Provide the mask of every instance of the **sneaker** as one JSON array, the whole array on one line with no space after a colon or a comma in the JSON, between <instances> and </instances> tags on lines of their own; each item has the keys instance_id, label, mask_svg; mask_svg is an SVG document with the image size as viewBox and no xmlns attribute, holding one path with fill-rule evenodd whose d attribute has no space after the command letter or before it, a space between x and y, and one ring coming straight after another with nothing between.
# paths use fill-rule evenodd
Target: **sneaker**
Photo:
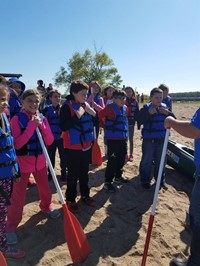
<instances>
[{"instance_id":1,"label":"sneaker","mask_svg":"<svg viewBox=\"0 0 200 266\"><path fill-rule=\"evenodd\" d=\"M81 197L81 200L87 205L91 207L95 207L95 202L92 198L88 196L89 197Z\"/></svg>"},{"instance_id":2,"label":"sneaker","mask_svg":"<svg viewBox=\"0 0 200 266\"><path fill-rule=\"evenodd\" d=\"M48 212L47 213L50 218L55 219L59 218L61 214L59 210L55 209L53 209Z\"/></svg>"},{"instance_id":3,"label":"sneaker","mask_svg":"<svg viewBox=\"0 0 200 266\"><path fill-rule=\"evenodd\" d=\"M127 183L130 181L122 177L118 177L120 178L115 178L115 182L119 184L122 184Z\"/></svg>"},{"instance_id":4,"label":"sneaker","mask_svg":"<svg viewBox=\"0 0 200 266\"><path fill-rule=\"evenodd\" d=\"M131 161L132 162L134 158L132 154L129 156L129 161Z\"/></svg>"},{"instance_id":5,"label":"sneaker","mask_svg":"<svg viewBox=\"0 0 200 266\"><path fill-rule=\"evenodd\" d=\"M69 211L71 211L73 213L80 213L80 209L77 203L76 202L72 202L68 201L66 203Z\"/></svg>"},{"instance_id":6,"label":"sneaker","mask_svg":"<svg viewBox=\"0 0 200 266\"><path fill-rule=\"evenodd\" d=\"M108 191L112 193L115 192L116 192L116 188L112 185L112 183L107 182L105 183L103 188Z\"/></svg>"},{"instance_id":7,"label":"sneaker","mask_svg":"<svg viewBox=\"0 0 200 266\"><path fill-rule=\"evenodd\" d=\"M6 233L6 238L8 246L9 245L13 245L18 243L18 241L17 236L15 232L10 232L12 233Z\"/></svg>"},{"instance_id":8,"label":"sneaker","mask_svg":"<svg viewBox=\"0 0 200 266\"><path fill-rule=\"evenodd\" d=\"M29 177L28 183L28 187L32 187L36 186L36 183L34 179L30 179Z\"/></svg>"},{"instance_id":9,"label":"sneaker","mask_svg":"<svg viewBox=\"0 0 200 266\"><path fill-rule=\"evenodd\" d=\"M150 183L146 183L142 182L142 187L146 189L150 189L151 187Z\"/></svg>"},{"instance_id":10,"label":"sneaker","mask_svg":"<svg viewBox=\"0 0 200 266\"><path fill-rule=\"evenodd\" d=\"M7 258L19 259L24 257L26 255L25 251L21 250L22 249L12 247L8 247L8 249L5 253L4 251L4 256Z\"/></svg>"},{"instance_id":11,"label":"sneaker","mask_svg":"<svg viewBox=\"0 0 200 266\"><path fill-rule=\"evenodd\" d=\"M166 182L165 181L161 183L160 188L163 188L164 190L168 190L168 186Z\"/></svg>"},{"instance_id":12,"label":"sneaker","mask_svg":"<svg viewBox=\"0 0 200 266\"><path fill-rule=\"evenodd\" d=\"M174 257L171 262L174 264L172 265L181 266L187 266L187 261L188 263L187 259L183 258Z\"/></svg>"}]
</instances>

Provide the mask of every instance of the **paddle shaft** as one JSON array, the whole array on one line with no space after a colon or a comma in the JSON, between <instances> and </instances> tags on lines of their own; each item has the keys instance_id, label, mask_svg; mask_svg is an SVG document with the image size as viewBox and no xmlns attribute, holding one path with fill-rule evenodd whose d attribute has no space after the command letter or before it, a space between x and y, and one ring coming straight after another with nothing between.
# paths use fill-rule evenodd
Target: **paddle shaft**
<instances>
[{"instance_id":1,"label":"paddle shaft","mask_svg":"<svg viewBox=\"0 0 200 266\"><path fill-rule=\"evenodd\" d=\"M149 220L148 228L146 238L143 255L142 262L141 266L145 266L146 264L146 262L148 251L153 225L155 214L156 207L160 186L163 170L166 155L168 140L170 131L168 128L166 131L163 147L161 158L158 175L156 183L156 187L154 195L153 203L151 213Z\"/></svg>"},{"instance_id":2,"label":"paddle shaft","mask_svg":"<svg viewBox=\"0 0 200 266\"><path fill-rule=\"evenodd\" d=\"M60 198L62 205L66 204L65 203L64 196L63 198L62 192L59 185L57 178L55 174L55 172L52 165L49 155L46 148L41 134L39 128L36 128L36 132L40 142L43 151L48 164L48 166L50 170L53 180L57 190L57 192Z\"/></svg>"}]
</instances>

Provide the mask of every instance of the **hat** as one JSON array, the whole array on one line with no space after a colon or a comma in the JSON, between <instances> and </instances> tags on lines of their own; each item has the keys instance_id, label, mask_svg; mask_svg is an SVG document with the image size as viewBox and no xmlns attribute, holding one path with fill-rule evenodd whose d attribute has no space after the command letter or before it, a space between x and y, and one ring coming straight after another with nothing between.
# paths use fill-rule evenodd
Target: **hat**
<instances>
[{"instance_id":1,"label":"hat","mask_svg":"<svg viewBox=\"0 0 200 266\"><path fill-rule=\"evenodd\" d=\"M21 85L21 90L24 91L25 89L25 84L17 78L15 77L13 77L9 79L9 82L13 82L14 84L14 82L22 84Z\"/></svg>"}]
</instances>

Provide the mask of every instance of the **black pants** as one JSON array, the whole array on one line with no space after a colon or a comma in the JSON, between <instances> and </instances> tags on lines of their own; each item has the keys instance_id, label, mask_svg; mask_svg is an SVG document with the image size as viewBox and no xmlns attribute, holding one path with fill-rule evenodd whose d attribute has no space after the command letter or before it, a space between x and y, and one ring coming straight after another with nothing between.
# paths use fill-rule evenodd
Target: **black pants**
<instances>
[{"instance_id":1,"label":"black pants","mask_svg":"<svg viewBox=\"0 0 200 266\"><path fill-rule=\"evenodd\" d=\"M88 185L89 177L88 173L89 169L89 165L91 158L91 149L86 151L65 149L65 151L67 162L68 172L67 181L66 200L74 202L77 195L77 183L79 179L80 193L83 198L84 197L88 197L89 195L89 189Z\"/></svg>"},{"instance_id":2,"label":"black pants","mask_svg":"<svg viewBox=\"0 0 200 266\"><path fill-rule=\"evenodd\" d=\"M105 175L105 182L112 182L113 178L120 178L122 174L123 170L124 162L125 164L125 159L127 152L127 140L113 140L107 139L108 156L108 160Z\"/></svg>"},{"instance_id":3,"label":"black pants","mask_svg":"<svg viewBox=\"0 0 200 266\"><path fill-rule=\"evenodd\" d=\"M47 148L48 152L53 168L55 167L55 158L57 147L58 149L60 161L61 175L62 177L66 177L67 166L65 154L63 144L63 139L58 139L60 140L54 140L54 142Z\"/></svg>"}]
</instances>

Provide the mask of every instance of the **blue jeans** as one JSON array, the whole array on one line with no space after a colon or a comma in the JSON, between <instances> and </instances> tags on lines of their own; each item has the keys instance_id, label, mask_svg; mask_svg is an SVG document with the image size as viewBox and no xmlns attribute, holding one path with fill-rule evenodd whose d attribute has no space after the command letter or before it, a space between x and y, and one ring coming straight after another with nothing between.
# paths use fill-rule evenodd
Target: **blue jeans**
<instances>
[{"instance_id":1,"label":"blue jeans","mask_svg":"<svg viewBox=\"0 0 200 266\"><path fill-rule=\"evenodd\" d=\"M156 181L157 179L159 169L162 152L163 149L164 139L143 139L142 148L142 157L139 168L141 181L143 183L150 183L151 179L152 165L153 167L152 162L154 162L154 177ZM161 179L161 183L164 182L165 172L165 164L167 163L164 163L163 171Z\"/></svg>"},{"instance_id":2,"label":"blue jeans","mask_svg":"<svg viewBox=\"0 0 200 266\"><path fill-rule=\"evenodd\" d=\"M195 172L195 176L196 180L192 191L190 202L189 214L190 220L190 224L192 232L191 250L191 254L188 261L187 266L200 266L200 168L197 168Z\"/></svg>"}]
</instances>

